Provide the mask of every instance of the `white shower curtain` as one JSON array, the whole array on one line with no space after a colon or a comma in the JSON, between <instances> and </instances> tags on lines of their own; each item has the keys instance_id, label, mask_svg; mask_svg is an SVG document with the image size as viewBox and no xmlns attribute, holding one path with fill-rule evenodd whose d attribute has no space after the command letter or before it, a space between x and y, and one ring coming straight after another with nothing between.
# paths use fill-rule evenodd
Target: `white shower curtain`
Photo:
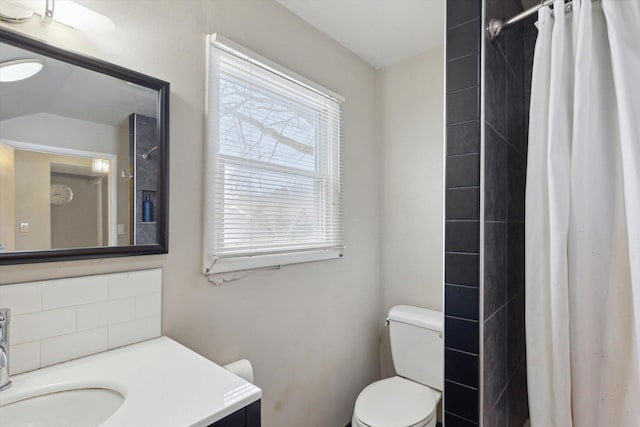
<instances>
[{"instance_id":1,"label":"white shower curtain","mask_svg":"<svg viewBox=\"0 0 640 427\"><path fill-rule=\"evenodd\" d=\"M535 51L530 118L526 205L526 334L530 417L532 427L640 427L640 0L574 0L569 7L564 0L555 0L554 9L544 8L539 11L539 33Z\"/></svg>"}]
</instances>

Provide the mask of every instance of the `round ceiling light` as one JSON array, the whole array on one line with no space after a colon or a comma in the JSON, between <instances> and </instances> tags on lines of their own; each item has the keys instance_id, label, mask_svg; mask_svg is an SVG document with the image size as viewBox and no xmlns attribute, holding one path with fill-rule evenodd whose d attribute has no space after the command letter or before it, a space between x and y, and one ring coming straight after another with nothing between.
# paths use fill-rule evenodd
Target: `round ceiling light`
<instances>
[{"instance_id":1,"label":"round ceiling light","mask_svg":"<svg viewBox=\"0 0 640 427\"><path fill-rule=\"evenodd\" d=\"M8 1L0 1L0 21L3 21L11 23L22 23L27 21L34 16L34 12L29 9L16 4L13 4Z\"/></svg>"},{"instance_id":2,"label":"round ceiling light","mask_svg":"<svg viewBox=\"0 0 640 427\"><path fill-rule=\"evenodd\" d=\"M37 59L22 59L20 60L16 60L0 63L0 82L13 82L23 80L31 77L41 71L44 65L42 61Z\"/></svg>"}]
</instances>

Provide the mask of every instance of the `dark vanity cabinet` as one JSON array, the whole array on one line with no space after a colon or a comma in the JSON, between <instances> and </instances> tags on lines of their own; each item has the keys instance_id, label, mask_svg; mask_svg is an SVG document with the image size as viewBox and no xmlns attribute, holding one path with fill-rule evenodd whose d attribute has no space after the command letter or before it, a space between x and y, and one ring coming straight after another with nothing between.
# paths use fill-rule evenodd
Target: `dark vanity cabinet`
<instances>
[{"instance_id":1,"label":"dark vanity cabinet","mask_svg":"<svg viewBox=\"0 0 640 427\"><path fill-rule=\"evenodd\" d=\"M221 420L217 421L208 427L261 427L261 401L259 400L239 410Z\"/></svg>"}]
</instances>

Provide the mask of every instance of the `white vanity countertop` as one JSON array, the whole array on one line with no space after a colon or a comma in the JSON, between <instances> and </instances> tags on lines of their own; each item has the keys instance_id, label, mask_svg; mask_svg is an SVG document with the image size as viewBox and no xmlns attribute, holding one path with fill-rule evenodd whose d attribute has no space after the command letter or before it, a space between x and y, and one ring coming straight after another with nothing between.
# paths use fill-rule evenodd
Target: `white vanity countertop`
<instances>
[{"instance_id":1,"label":"white vanity countertop","mask_svg":"<svg viewBox=\"0 0 640 427\"><path fill-rule=\"evenodd\" d=\"M13 386L0 393L0 401L17 400L33 395L79 388L109 388L120 392L125 398L124 403L101 427L161 426L174 427L190 426L195 427L207 426L261 398L261 390L257 387L167 337L161 337L18 375L12 376Z\"/></svg>"}]
</instances>

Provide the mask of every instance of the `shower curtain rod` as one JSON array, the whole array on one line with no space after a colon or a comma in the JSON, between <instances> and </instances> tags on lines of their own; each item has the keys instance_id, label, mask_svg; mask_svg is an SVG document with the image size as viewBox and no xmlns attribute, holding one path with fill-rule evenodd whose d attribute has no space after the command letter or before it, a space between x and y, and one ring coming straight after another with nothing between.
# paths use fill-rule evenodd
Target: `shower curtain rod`
<instances>
[{"instance_id":1,"label":"shower curtain rod","mask_svg":"<svg viewBox=\"0 0 640 427\"><path fill-rule=\"evenodd\" d=\"M496 39L500 35L503 30L508 28L518 22L535 13L540 9L546 6L548 6L554 3L554 0L542 0L539 4L528 9L510 18L505 21L498 19L491 19L487 28L487 30L490 34L492 40ZM567 4L571 3L570 1L565 3Z\"/></svg>"}]
</instances>

